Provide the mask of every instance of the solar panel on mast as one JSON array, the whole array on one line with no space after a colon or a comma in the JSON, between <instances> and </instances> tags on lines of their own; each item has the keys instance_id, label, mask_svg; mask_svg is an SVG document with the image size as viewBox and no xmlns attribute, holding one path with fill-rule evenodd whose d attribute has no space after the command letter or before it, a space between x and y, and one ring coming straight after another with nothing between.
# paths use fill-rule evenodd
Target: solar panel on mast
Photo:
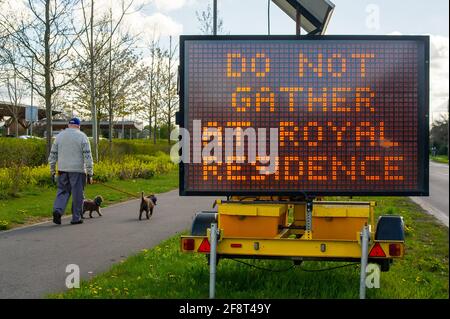
<instances>
[{"instance_id":1,"label":"solar panel on mast","mask_svg":"<svg viewBox=\"0 0 450 319\"><path fill-rule=\"evenodd\" d=\"M335 6L331 1L327 0L272 0L277 6L296 22L300 21L300 26L309 34L325 34L327 26Z\"/></svg>"}]
</instances>

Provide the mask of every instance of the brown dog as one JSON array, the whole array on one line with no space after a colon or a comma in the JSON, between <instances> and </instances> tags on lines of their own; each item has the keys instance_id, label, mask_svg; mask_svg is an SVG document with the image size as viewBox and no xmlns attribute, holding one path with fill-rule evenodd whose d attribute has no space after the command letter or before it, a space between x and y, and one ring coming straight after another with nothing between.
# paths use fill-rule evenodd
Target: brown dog
<instances>
[{"instance_id":1,"label":"brown dog","mask_svg":"<svg viewBox=\"0 0 450 319\"><path fill-rule=\"evenodd\" d=\"M152 194L148 196L144 196L144 192L142 192L141 195L140 211L139 216L139 220L143 219L142 218L142 214L145 210L146 214L146 218L149 219L151 215L152 217L153 211L153 210L156 205L157 197Z\"/></svg>"},{"instance_id":2,"label":"brown dog","mask_svg":"<svg viewBox=\"0 0 450 319\"><path fill-rule=\"evenodd\" d=\"M84 213L87 211L89 211L89 217L92 218L92 212L95 211L97 212L99 216L103 216L102 215L100 212L100 206L103 201L103 200L102 196L96 196L94 199L94 200L85 199L83 203L83 210L81 216L84 220Z\"/></svg>"}]
</instances>

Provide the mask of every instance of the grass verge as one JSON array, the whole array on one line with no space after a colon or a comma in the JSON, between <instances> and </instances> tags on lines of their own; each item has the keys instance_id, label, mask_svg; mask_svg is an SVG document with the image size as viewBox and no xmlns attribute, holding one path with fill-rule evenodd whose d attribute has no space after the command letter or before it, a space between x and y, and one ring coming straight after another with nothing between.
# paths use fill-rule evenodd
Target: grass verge
<instances>
[{"instance_id":1,"label":"grass verge","mask_svg":"<svg viewBox=\"0 0 450 319\"><path fill-rule=\"evenodd\" d=\"M50 295L50 298L208 298L209 272L205 256L198 254L182 254L179 250L179 234L161 243L156 247L141 252L114 266L107 272L96 277L89 281L82 281L80 289L73 289L63 293ZM376 215L387 214L401 215L405 218L406 232L406 255L404 259L394 262L389 272L381 274L380 289L368 289L367 298L448 298L448 254L449 250L448 229L437 223L433 217L427 214L417 205L406 198L381 197L377 199ZM299 267L283 272L271 272L259 270L231 260L220 260L217 271L216 298L358 298L359 288L359 267L355 266L320 272L306 272ZM292 265L290 261L245 260L260 267L277 270L286 269ZM309 270L326 268L343 264L328 262L305 262L301 267ZM354 200L367 200L367 198L354 198Z\"/></svg>"},{"instance_id":2,"label":"grass verge","mask_svg":"<svg viewBox=\"0 0 450 319\"><path fill-rule=\"evenodd\" d=\"M53 203L56 193L56 188L52 187L44 187L32 186L20 193L18 198L4 200L0 200L0 230L4 230L26 224L30 224L49 219L51 215ZM105 183L116 188L125 190L129 193L139 195L142 190L148 193L158 193L165 192L178 187L178 171L174 170L169 173L155 176L149 179L116 180ZM88 185L85 189L85 194L86 198L93 198L97 195L101 195L104 199L103 208L111 204L127 200L132 198L131 196L106 187L97 183L93 185ZM70 213L71 209L71 200L66 207L66 213Z\"/></svg>"},{"instance_id":3,"label":"grass verge","mask_svg":"<svg viewBox=\"0 0 450 319\"><path fill-rule=\"evenodd\" d=\"M440 155L436 156L430 156L430 159L436 162L442 163L449 164L448 156L446 155Z\"/></svg>"}]
</instances>

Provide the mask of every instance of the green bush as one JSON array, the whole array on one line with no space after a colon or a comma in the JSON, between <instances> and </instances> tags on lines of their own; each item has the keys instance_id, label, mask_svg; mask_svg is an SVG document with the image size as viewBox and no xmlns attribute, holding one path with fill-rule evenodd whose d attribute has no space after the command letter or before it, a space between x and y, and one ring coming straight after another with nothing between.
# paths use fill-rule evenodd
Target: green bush
<instances>
[{"instance_id":1,"label":"green bush","mask_svg":"<svg viewBox=\"0 0 450 319\"><path fill-rule=\"evenodd\" d=\"M46 144L45 140L39 139L29 139L7 138L0 138L0 167L9 167L14 164L20 165L31 166L35 166L42 165L46 160Z\"/></svg>"},{"instance_id":2,"label":"green bush","mask_svg":"<svg viewBox=\"0 0 450 319\"><path fill-rule=\"evenodd\" d=\"M169 155L160 152L152 156L150 155L137 155L133 156L129 155L125 156L119 161L107 160L94 164L94 179L103 182L116 179L150 178L156 175L163 174L168 172L177 166L170 161ZM50 186L52 183L48 165L44 165L33 167L15 165L8 168L0 168L0 198L7 198L17 196L19 192L29 185L45 185Z\"/></svg>"},{"instance_id":3,"label":"green bush","mask_svg":"<svg viewBox=\"0 0 450 319\"><path fill-rule=\"evenodd\" d=\"M46 150L46 141L42 139L30 139L6 138L0 138L0 167L9 167L14 164L22 166L39 166L47 163ZM121 161L124 156L141 154L144 155L156 155L159 153L169 153L171 145L164 141L158 141L155 145L152 140L135 139L137 140L117 139L113 139L112 148L110 153L109 141L101 139L99 145L99 157L100 161L106 160Z\"/></svg>"},{"instance_id":4,"label":"green bush","mask_svg":"<svg viewBox=\"0 0 450 319\"><path fill-rule=\"evenodd\" d=\"M156 175L165 173L175 168L175 164L172 163L169 156L165 154L160 154L157 156L140 155L130 156L125 156L120 162L110 161L103 161L98 163L94 168L95 179L103 182L117 178L120 179L146 178L150 178Z\"/></svg>"},{"instance_id":5,"label":"green bush","mask_svg":"<svg viewBox=\"0 0 450 319\"><path fill-rule=\"evenodd\" d=\"M156 155L157 152L169 153L171 145L170 145L165 141L159 141L155 144L153 144L153 141L141 139L132 140L122 139L113 139L112 148L110 152L109 140L101 140L99 144L99 160L106 160L111 159L115 160L122 157L126 155L135 155L139 154L146 155Z\"/></svg>"},{"instance_id":6,"label":"green bush","mask_svg":"<svg viewBox=\"0 0 450 319\"><path fill-rule=\"evenodd\" d=\"M0 231L6 230L9 228L9 224L8 221L4 220L0 220Z\"/></svg>"},{"instance_id":7,"label":"green bush","mask_svg":"<svg viewBox=\"0 0 450 319\"><path fill-rule=\"evenodd\" d=\"M35 167L23 166L15 164L8 168L0 168L0 199L4 198L15 197L17 196L19 191L23 190L27 185L50 185L52 184L49 167L47 165L43 165Z\"/></svg>"}]
</instances>

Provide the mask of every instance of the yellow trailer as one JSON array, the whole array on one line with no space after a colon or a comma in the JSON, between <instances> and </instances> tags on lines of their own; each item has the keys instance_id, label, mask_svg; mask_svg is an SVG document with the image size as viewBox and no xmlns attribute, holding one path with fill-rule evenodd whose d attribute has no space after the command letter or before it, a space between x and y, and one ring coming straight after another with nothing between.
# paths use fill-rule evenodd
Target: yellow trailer
<instances>
[{"instance_id":1,"label":"yellow trailer","mask_svg":"<svg viewBox=\"0 0 450 319\"><path fill-rule=\"evenodd\" d=\"M210 297L214 298L216 263L222 258L263 258L290 259L297 263L307 260L361 261L360 297L365 298L366 265L371 262L380 265L381 271L387 271L394 260L403 257L405 252L404 222L401 216L380 216L376 221L374 214L375 202L325 201L320 196L428 196L428 146L429 38L425 36L324 36L319 28L313 34L292 36L181 36L179 80L180 109L175 121L180 127L179 155L180 159L180 196L227 196L227 200L215 201L216 210L196 213L190 234L181 237L180 248L183 253L202 253L208 257L210 269ZM291 5L303 1L276 1L296 17L296 31L300 30L304 7ZM393 67L398 68L397 72L385 72ZM399 64L397 52L403 59Z\"/></svg>"},{"instance_id":2,"label":"yellow trailer","mask_svg":"<svg viewBox=\"0 0 450 319\"><path fill-rule=\"evenodd\" d=\"M215 264L222 258L271 258L290 259L297 263L307 260L352 261L361 261L361 282L365 281L365 271L367 262L379 264L382 271L388 271L392 260L403 257L405 249L404 242L404 226L402 216L382 216L375 222L374 212L375 202L338 201L296 201L287 197L282 197L273 199L232 197L226 201L216 201L217 211L199 212L194 219L190 234L181 236L181 251L187 253L202 253L208 255L215 276Z\"/></svg>"}]
</instances>

